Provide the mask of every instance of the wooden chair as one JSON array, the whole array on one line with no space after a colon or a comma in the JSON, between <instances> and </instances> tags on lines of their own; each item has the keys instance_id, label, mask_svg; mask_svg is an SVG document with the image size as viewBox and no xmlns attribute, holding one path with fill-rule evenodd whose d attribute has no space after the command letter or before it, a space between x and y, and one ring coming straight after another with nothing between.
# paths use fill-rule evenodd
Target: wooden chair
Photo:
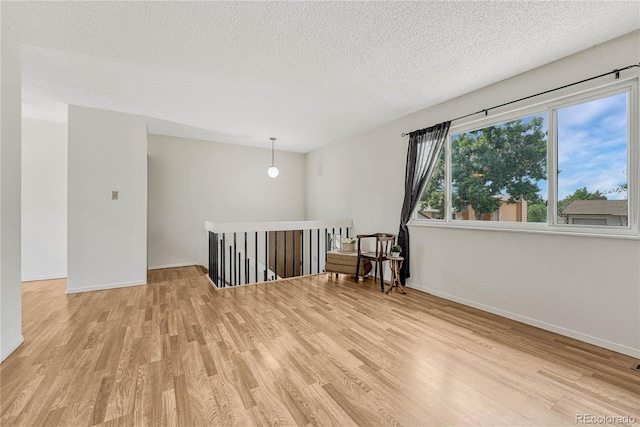
<instances>
[{"instance_id":1,"label":"wooden chair","mask_svg":"<svg viewBox=\"0 0 640 427\"><path fill-rule=\"evenodd\" d=\"M391 248L395 243L395 235L384 233L374 233L376 234L362 235L357 235L357 249L358 255L357 259L355 276L356 282L359 280L359 275L360 259L368 260L375 265L375 271L374 280L377 280L378 269L380 272L380 278L381 292L384 292L384 261L388 261ZM370 239L369 242L375 245L374 250L364 251L362 245L362 244L365 239ZM375 243L373 241L375 238Z\"/></svg>"}]
</instances>

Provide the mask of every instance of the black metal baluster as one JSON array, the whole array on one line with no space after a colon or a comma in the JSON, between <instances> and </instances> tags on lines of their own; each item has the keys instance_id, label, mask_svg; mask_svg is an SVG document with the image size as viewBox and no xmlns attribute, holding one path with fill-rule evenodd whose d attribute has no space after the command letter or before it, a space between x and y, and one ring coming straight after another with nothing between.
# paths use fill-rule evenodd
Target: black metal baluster
<instances>
[{"instance_id":1,"label":"black metal baluster","mask_svg":"<svg viewBox=\"0 0 640 427\"><path fill-rule=\"evenodd\" d=\"M224 242L220 241L219 255L220 259L219 266L220 269L219 274L219 287L223 287L225 286L224 279L224 250L223 243Z\"/></svg>"},{"instance_id":2,"label":"black metal baluster","mask_svg":"<svg viewBox=\"0 0 640 427\"><path fill-rule=\"evenodd\" d=\"M264 281L268 281L268 233L269 232L265 231L265 253L264 272Z\"/></svg>"},{"instance_id":3,"label":"black metal baluster","mask_svg":"<svg viewBox=\"0 0 640 427\"><path fill-rule=\"evenodd\" d=\"M301 238L301 262L300 260L301 268L301 275L304 275L304 230L301 230L301 234L300 232Z\"/></svg>"},{"instance_id":4,"label":"black metal baluster","mask_svg":"<svg viewBox=\"0 0 640 427\"><path fill-rule=\"evenodd\" d=\"M213 264L213 252L212 243L213 238L212 234L214 234L210 231L209 230L208 237L208 275L211 280L212 273Z\"/></svg>"},{"instance_id":5,"label":"black metal baluster","mask_svg":"<svg viewBox=\"0 0 640 427\"><path fill-rule=\"evenodd\" d=\"M221 254L222 276L222 287L226 287L226 261L225 256L226 246L225 240L226 234L224 233L222 235L221 250Z\"/></svg>"},{"instance_id":6,"label":"black metal baluster","mask_svg":"<svg viewBox=\"0 0 640 427\"><path fill-rule=\"evenodd\" d=\"M219 281L219 270L218 257L218 234L210 232L209 235L209 277L217 286Z\"/></svg>"},{"instance_id":7,"label":"black metal baluster","mask_svg":"<svg viewBox=\"0 0 640 427\"><path fill-rule=\"evenodd\" d=\"M288 276L287 261L287 232L285 229L284 234L284 277L290 277Z\"/></svg>"},{"instance_id":8,"label":"black metal baluster","mask_svg":"<svg viewBox=\"0 0 640 427\"><path fill-rule=\"evenodd\" d=\"M230 273L229 278L229 282L230 286L233 286L234 282L233 281L234 270L233 266L235 262L234 259L233 250L232 246L229 246L229 271Z\"/></svg>"},{"instance_id":9,"label":"black metal baluster","mask_svg":"<svg viewBox=\"0 0 640 427\"><path fill-rule=\"evenodd\" d=\"M247 249L247 232L244 233L244 238L245 266L245 284L248 284L249 270L248 258Z\"/></svg>"},{"instance_id":10,"label":"black metal baluster","mask_svg":"<svg viewBox=\"0 0 640 427\"><path fill-rule=\"evenodd\" d=\"M313 230L309 229L309 274L312 274L312 231Z\"/></svg>"},{"instance_id":11,"label":"black metal baluster","mask_svg":"<svg viewBox=\"0 0 640 427\"><path fill-rule=\"evenodd\" d=\"M241 266L242 262L241 259L241 255L238 251L237 254L237 269L238 267L237 277L238 281L237 281L236 285L241 285L242 283L242 273Z\"/></svg>"},{"instance_id":12,"label":"black metal baluster","mask_svg":"<svg viewBox=\"0 0 640 427\"><path fill-rule=\"evenodd\" d=\"M233 261L233 282L236 286L238 283L238 278L237 269L238 265L237 264L235 255L237 252L237 235L235 231L233 234L233 253L232 257Z\"/></svg>"},{"instance_id":13,"label":"black metal baluster","mask_svg":"<svg viewBox=\"0 0 640 427\"><path fill-rule=\"evenodd\" d=\"M216 243L216 263L217 267L216 274L216 285L221 288L221 282L220 284L221 278L221 270L220 265L221 267L221 259L220 252L221 242L219 239Z\"/></svg>"},{"instance_id":14,"label":"black metal baluster","mask_svg":"<svg viewBox=\"0 0 640 427\"><path fill-rule=\"evenodd\" d=\"M320 271L319 269L320 261L320 229L317 229L317 273L321 272Z\"/></svg>"},{"instance_id":15,"label":"black metal baluster","mask_svg":"<svg viewBox=\"0 0 640 427\"><path fill-rule=\"evenodd\" d=\"M255 234L254 239L255 248L254 253L254 276L255 282L258 282L258 266L257 268L258 261L257 263L258 257L258 233L256 230Z\"/></svg>"},{"instance_id":16,"label":"black metal baluster","mask_svg":"<svg viewBox=\"0 0 640 427\"><path fill-rule=\"evenodd\" d=\"M274 256L275 260L274 270L275 274L275 280L279 279L278 278L278 239L279 241L278 231L275 231L275 252Z\"/></svg>"}]
</instances>

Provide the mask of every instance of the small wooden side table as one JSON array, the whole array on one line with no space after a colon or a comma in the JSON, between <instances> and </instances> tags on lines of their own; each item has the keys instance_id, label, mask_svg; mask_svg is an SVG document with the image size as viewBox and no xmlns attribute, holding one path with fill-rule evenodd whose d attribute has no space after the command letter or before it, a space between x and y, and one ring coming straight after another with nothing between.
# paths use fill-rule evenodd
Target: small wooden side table
<instances>
[{"instance_id":1,"label":"small wooden side table","mask_svg":"<svg viewBox=\"0 0 640 427\"><path fill-rule=\"evenodd\" d=\"M384 294L389 294L394 287L402 294L406 294L406 291L400 280L400 270L403 264L404 258L399 256L397 257L393 257L389 256L388 258L391 271L391 283L388 289Z\"/></svg>"}]
</instances>

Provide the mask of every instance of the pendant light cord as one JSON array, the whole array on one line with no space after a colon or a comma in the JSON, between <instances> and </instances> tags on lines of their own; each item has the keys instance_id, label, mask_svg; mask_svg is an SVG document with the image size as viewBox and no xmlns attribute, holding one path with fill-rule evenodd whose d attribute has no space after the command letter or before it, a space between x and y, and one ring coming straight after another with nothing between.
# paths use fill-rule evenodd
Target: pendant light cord
<instances>
[{"instance_id":1,"label":"pendant light cord","mask_svg":"<svg viewBox=\"0 0 640 427\"><path fill-rule=\"evenodd\" d=\"M276 138L270 138L272 143L272 162L271 166L274 166L274 143Z\"/></svg>"}]
</instances>

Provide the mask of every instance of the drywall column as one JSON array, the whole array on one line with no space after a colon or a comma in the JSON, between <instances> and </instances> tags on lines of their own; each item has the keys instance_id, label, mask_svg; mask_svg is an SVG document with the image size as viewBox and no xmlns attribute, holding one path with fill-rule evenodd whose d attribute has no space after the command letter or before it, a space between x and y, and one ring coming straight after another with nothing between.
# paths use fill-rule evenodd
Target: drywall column
<instances>
[{"instance_id":1,"label":"drywall column","mask_svg":"<svg viewBox=\"0 0 640 427\"><path fill-rule=\"evenodd\" d=\"M67 277L67 124L24 118L22 122L22 281L42 280Z\"/></svg>"},{"instance_id":2,"label":"drywall column","mask_svg":"<svg viewBox=\"0 0 640 427\"><path fill-rule=\"evenodd\" d=\"M137 285L146 283L147 259L147 122L145 117L69 105L68 116L68 274L67 293L72 293ZM112 200L113 191L117 192L117 200Z\"/></svg>"},{"instance_id":3,"label":"drywall column","mask_svg":"<svg viewBox=\"0 0 640 427\"><path fill-rule=\"evenodd\" d=\"M1 34L0 69L0 204L0 361L4 359L16 349L23 341L21 330L21 227L21 57L19 44L3 27Z\"/></svg>"}]
</instances>

